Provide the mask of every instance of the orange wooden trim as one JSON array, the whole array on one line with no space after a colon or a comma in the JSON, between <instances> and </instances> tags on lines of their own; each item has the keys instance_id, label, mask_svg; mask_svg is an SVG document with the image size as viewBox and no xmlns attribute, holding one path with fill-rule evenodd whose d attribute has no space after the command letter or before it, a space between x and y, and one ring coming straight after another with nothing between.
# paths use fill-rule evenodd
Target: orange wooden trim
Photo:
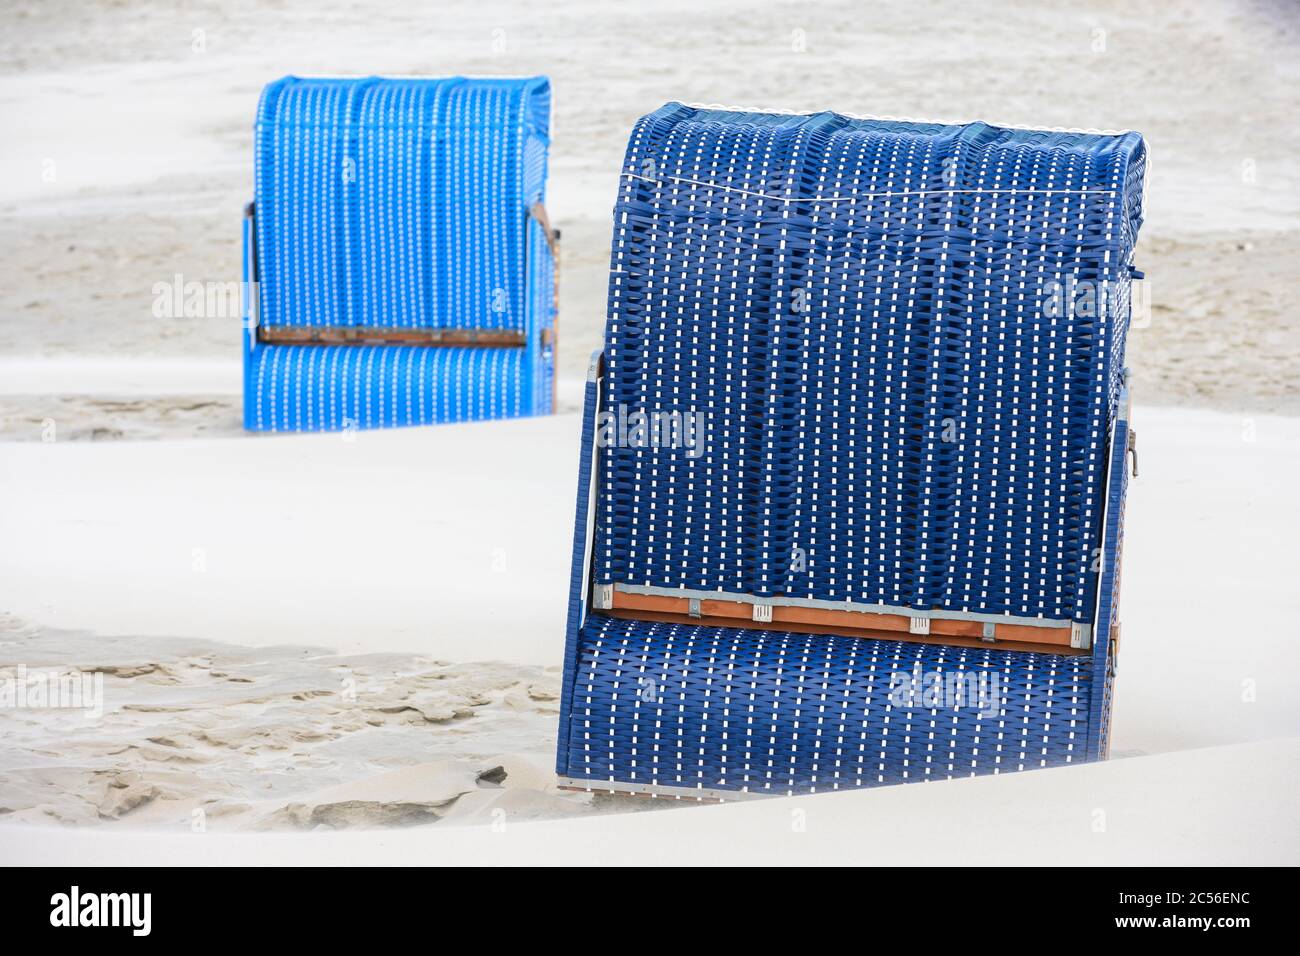
<instances>
[{"instance_id":1,"label":"orange wooden trim","mask_svg":"<svg viewBox=\"0 0 1300 956\"><path fill-rule=\"evenodd\" d=\"M380 345L458 346L522 347L527 344L525 332L515 330L487 329L389 328L359 326L329 326L321 327L260 325L258 329L258 341L269 344Z\"/></svg>"},{"instance_id":2,"label":"orange wooden trim","mask_svg":"<svg viewBox=\"0 0 1300 956\"><path fill-rule=\"evenodd\" d=\"M864 632L872 636L923 643L960 644L964 646L990 646L982 639L983 627L981 622L931 618L929 635L910 634L910 618L902 615L781 605L772 605L772 622L753 622L752 602L700 599L700 618L689 617L689 598L629 593L614 588L613 611L636 612L638 617L648 614L665 615L690 622L739 626L786 630L810 633ZM1000 647L1066 653L1089 654L1090 650L1070 648L1071 628L1042 628L1025 625L994 624L995 644Z\"/></svg>"}]
</instances>

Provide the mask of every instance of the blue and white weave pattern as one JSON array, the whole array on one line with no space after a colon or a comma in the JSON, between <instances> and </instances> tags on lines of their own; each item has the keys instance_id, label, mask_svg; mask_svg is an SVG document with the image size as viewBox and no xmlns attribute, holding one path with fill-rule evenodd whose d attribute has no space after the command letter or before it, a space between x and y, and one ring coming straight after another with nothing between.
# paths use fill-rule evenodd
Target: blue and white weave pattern
<instances>
[{"instance_id":1,"label":"blue and white weave pattern","mask_svg":"<svg viewBox=\"0 0 1300 956\"><path fill-rule=\"evenodd\" d=\"M1125 482L1124 354L1146 150L1138 134L1069 133L698 109L671 104L639 121L631 136L615 216L603 375L588 388L557 764L560 776L586 786L661 791L798 793L1027 769L1096 759L1105 754L1114 672L1112 640ZM674 593L817 601L821 607L1079 626L1092 643L1063 653L868 637L678 622L629 610L588 610L595 585ZM704 414L703 454L651 442L593 442L594 419L633 413ZM996 677L993 702L906 696L909 674L920 688Z\"/></svg>"},{"instance_id":2,"label":"blue and white weave pattern","mask_svg":"<svg viewBox=\"0 0 1300 956\"><path fill-rule=\"evenodd\" d=\"M252 356L247 412L258 430L307 431L370 427L386 427L494 419L528 414L531 410L522 386L526 374L524 348L500 348L322 345L261 345Z\"/></svg>"},{"instance_id":3,"label":"blue and white weave pattern","mask_svg":"<svg viewBox=\"0 0 1300 956\"><path fill-rule=\"evenodd\" d=\"M603 458L597 555L597 582L823 600L884 607L1090 623L1095 600L1094 549L1102 505L1103 448L1122 363L1145 150L1138 134L1055 133L851 119L831 113L797 116L702 110L671 104L640 121L631 136L616 210L606 340L610 407L705 415L708 453L696 459L654 448L612 448Z\"/></svg>"},{"instance_id":4,"label":"blue and white weave pattern","mask_svg":"<svg viewBox=\"0 0 1300 956\"><path fill-rule=\"evenodd\" d=\"M1081 761L1085 756L1093 663L1085 657L913 644L893 641L624 620L593 614L588 620L577 662L565 748L568 777L646 786L791 794L1023 770ZM961 692L963 706L946 706L937 684Z\"/></svg>"},{"instance_id":5,"label":"blue and white weave pattern","mask_svg":"<svg viewBox=\"0 0 1300 956\"><path fill-rule=\"evenodd\" d=\"M525 334L524 347L355 346L350 344L294 345L262 343L249 334L246 349L246 427L258 430L328 429L442 422L539 413L550 410L553 354L543 334L554 325L553 263L542 227L527 215L530 205L544 201L550 101L547 79L306 79L290 77L271 83L262 94L256 129L255 233L259 324L265 328L504 330Z\"/></svg>"}]
</instances>

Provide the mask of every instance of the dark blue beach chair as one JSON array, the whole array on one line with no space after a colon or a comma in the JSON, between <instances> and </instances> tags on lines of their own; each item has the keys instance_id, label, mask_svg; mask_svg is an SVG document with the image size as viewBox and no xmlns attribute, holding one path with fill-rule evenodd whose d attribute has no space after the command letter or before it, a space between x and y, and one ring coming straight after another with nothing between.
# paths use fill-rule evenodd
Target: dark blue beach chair
<instances>
[{"instance_id":1,"label":"dark blue beach chair","mask_svg":"<svg viewBox=\"0 0 1300 956\"><path fill-rule=\"evenodd\" d=\"M245 221L245 281L254 280L245 319L245 428L260 431L300 431L427 424L548 413L554 405L557 237L544 211L551 92L546 78L506 79L310 79L290 77L271 83L262 94L256 125L255 197Z\"/></svg>"},{"instance_id":2,"label":"dark blue beach chair","mask_svg":"<svg viewBox=\"0 0 1300 956\"><path fill-rule=\"evenodd\" d=\"M823 791L1063 765L1105 757L1119 633L1116 603L1130 427L1124 358L1146 151L1140 135L1044 131L702 109L670 104L639 121L631 135L615 210L605 349L593 359L587 384L557 764L562 786L713 799Z\"/></svg>"}]
</instances>

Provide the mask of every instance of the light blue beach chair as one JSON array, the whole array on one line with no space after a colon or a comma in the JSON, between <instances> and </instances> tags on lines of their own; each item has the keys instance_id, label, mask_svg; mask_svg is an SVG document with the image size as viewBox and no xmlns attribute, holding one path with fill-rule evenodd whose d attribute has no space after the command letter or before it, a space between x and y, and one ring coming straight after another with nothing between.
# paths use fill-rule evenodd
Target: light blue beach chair
<instances>
[{"instance_id":1,"label":"light blue beach chair","mask_svg":"<svg viewBox=\"0 0 1300 956\"><path fill-rule=\"evenodd\" d=\"M295 431L428 424L546 413L553 410L558 240L544 209L551 93L546 78L502 79L314 79L287 77L268 85L262 96L256 124L255 193L244 226L244 280L252 280L245 321L245 428L260 431Z\"/></svg>"},{"instance_id":2,"label":"light blue beach chair","mask_svg":"<svg viewBox=\"0 0 1300 956\"><path fill-rule=\"evenodd\" d=\"M1124 358L1146 151L1140 135L1059 132L732 111L669 104L638 122L630 139L615 213L605 346L589 368L556 769L565 787L710 798L825 791L1094 761L1106 754L1118 642L1117 589L1130 430Z\"/></svg>"}]
</instances>

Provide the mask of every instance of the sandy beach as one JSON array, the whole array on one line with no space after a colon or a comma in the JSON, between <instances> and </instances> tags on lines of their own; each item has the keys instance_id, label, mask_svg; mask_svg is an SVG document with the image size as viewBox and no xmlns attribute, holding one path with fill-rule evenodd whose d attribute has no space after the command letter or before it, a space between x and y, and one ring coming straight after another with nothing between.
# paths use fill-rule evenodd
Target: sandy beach
<instances>
[{"instance_id":1,"label":"sandy beach","mask_svg":"<svg viewBox=\"0 0 1300 956\"><path fill-rule=\"evenodd\" d=\"M628 131L636 118L670 100L948 120L1141 131L1154 158L1137 263L1146 274L1128 346L1142 459L1129 499L1125 551L1124 648L1109 764L828 797L822 832L787 852L809 863L869 852L883 863L912 851L886 837L942 815L955 833L971 798L1007 809L986 824L1005 854L1045 862L1125 863L1157 852L1176 862L1300 862L1293 803L1300 781L1300 651L1282 623L1300 616L1292 541L1300 523L1293 485L1300 458L1300 316L1289 306L1300 277L1300 9L1283 2L1104 2L1066 12L1013 2L976 17L960 2L822 6L659 3L651 15L581 0L552 10L520 2L369 9L330 0L305 9L230 1L188 9L168 3L16 3L0 43L0 196L0 679L44 668L103 674L103 712L0 707L0 862L100 858L202 863L281 860L403 862L413 850L374 828L417 827L419 851L449 861L563 859L577 845L599 843L604 863L713 858L760 862L766 853L722 835L788 825L789 810L733 806L648 813L674 804L557 791L552 773L583 374L604 325L611 206ZM341 435L251 436L240 429L239 317L157 318L157 284L238 280L240 211L252 192L252 118L261 86L286 74L550 74L556 95L548 206L563 235L559 414L543 419ZM1200 782L1186 803L1217 809L1160 819L1138 799L1143 787L1176 803ZM1088 843L1088 813L1104 803L1125 825ZM958 862L993 845L958 847L937 829L926 840Z\"/></svg>"},{"instance_id":2,"label":"sandy beach","mask_svg":"<svg viewBox=\"0 0 1300 956\"><path fill-rule=\"evenodd\" d=\"M1026 4L1001 4L1007 15L964 16L960 2L880 4L867 17L851 3L818 6L815 16L802 4L659 4L653 19L586 1L543 13L524 4L447 4L436 18L414 5L370 11L328 1L305 13L226 3L183 14L167 4L19 4L0 43L0 119L23 132L0 151L0 247L5 250L0 300L0 357L237 359L236 318L155 319L153 285L174 280L231 281L239 278L239 215L252 190L252 119L260 87L283 74L549 74L556 94L548 205L563 234L561 375L579 379L599 341L609 258L609 215L628 131L636 118L670 100L1036 126L1139 130L1148 140L1153 163L1137 263L1151 279L1129 350L1141 402L1300 415L1300 320L1286 304L1300 269L1300 133L1292 120L1300 103L1300 14L1288 2L1202 2L1096 3L1067 14ZM5 389L0 408L6 438L39 434L40 402ZM71 422L138 421L139 411L54 403ZM234 417L230 408L199 417L198 425ZM930 28L960 19L961 31Z\"/></svg>"}]
</instances>

